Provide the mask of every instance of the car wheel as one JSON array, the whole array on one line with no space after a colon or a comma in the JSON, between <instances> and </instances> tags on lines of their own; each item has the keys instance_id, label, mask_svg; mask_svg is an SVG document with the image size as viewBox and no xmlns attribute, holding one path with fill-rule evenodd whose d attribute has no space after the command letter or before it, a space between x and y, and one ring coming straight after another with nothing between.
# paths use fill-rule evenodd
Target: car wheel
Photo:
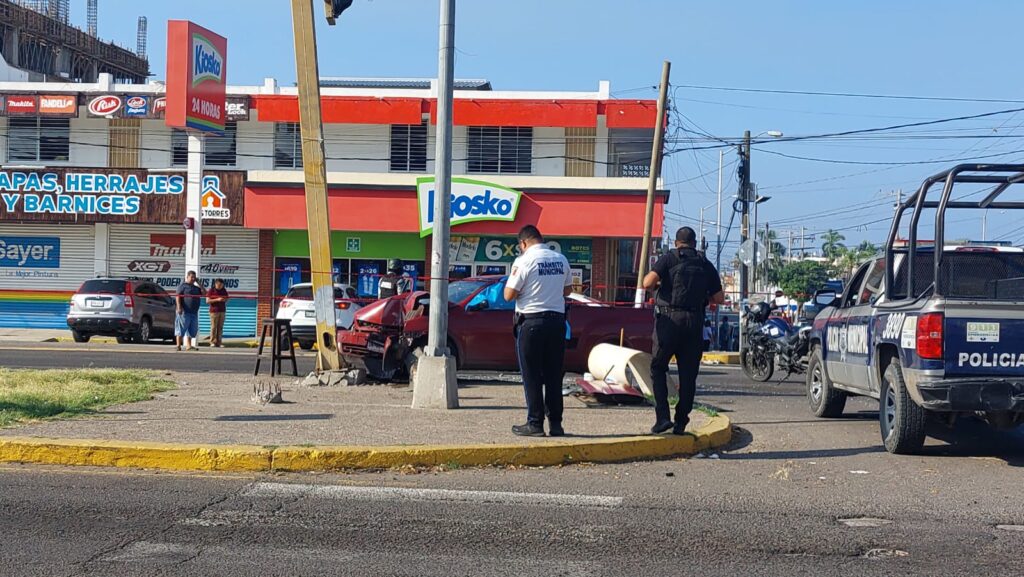
<instances>
[{"instance_id":1,"label":"car wheel","mask_svg":"<svg viewBox=\"0 0 1024 577\"><path fill-rule=\"evenodd\" d=\"M911 454L917 452L923 445L925 437L926 412L911 399L903 377L901 364L898 358L893 358L884 372L880 399L879 420L882 438L886 450L895 454Z\"/></svg>"},{"instance_id":2,"label":"car wheel","mask_svg":"<svg viewBox=\"0 0 1024 577\"><path fill-rule=\"evenodd\" d=\"M134 339L133 335L116 335L115 339L118 344L127 344L132 343Z\"/></svg>"},{"instance_id":3,"label":"car wheel","mask_svg":"<svg viewBox=\"0 0 1024 577\"><path fill-rule=\"evenodd\" d=\"M297 342L299 346L302 350L312 350L315 344L315 341L309 341L301 340Z\"/></svg>"},{"instance_id":4,"label":"car wheel","mask_svg":"<svg viewBox=\"0 0 1024 577\"><path fill-rule=\"evenodd\" d=\"M74 342L79 343L86 343L90 341L91 335L85 333L81 333L75 330L72 330L72 335Z\"/></svg>"},{"instance_id":5,"label":"car wheel","mask_svg":"<svg viewBox=\"0 0 1024 577\"><path fill-rule=\"evenodd\" d=\"M826 373L820 347L815 346L811 353L806 373L807 391L807 396L810 407L816 417L825 418L835 418L842 415L847 398L847 394L834 388Z\"/></svg>"},{"instance_id":6,"label":"car wheel","mask_svg":"<svg viewBox=\"0 0 1024 577\"><path fill-rule=\"evenodd\" d=\"M144 317L141 322L138 331L135 333L134 338L135 342L142 344L148 343L152 336L152 322L148 317Z\"/></svg>"}]
</instances>

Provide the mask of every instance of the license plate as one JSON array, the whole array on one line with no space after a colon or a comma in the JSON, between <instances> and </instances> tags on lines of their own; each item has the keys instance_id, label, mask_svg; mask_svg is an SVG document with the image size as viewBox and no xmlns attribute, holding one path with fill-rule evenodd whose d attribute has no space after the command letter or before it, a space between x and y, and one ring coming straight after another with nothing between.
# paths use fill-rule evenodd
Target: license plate
<instances>
[{"instance_id":1,"label":"license plate","mask_svg":"<svg viewBox=\"0 0 1024 577\"><path fill-rule=\"evenodd\" d=\"M384 345L371 341L367 342L367 348L370 352L379 353L384 353Z\"/></svg>"},{"instance_id":2,"label":"license plate","mask_svg":"<svg viewBox=\"0 0 1024 577\"><path fill-rule=\"evenodd\" d=\"M94 308L103 308L105 305L105 301L95 300L89 300L88 303L89 307Z\"/></svg>"},{"instance_id":3,"label":"license plate","mask_svg":"<svg viewBox=\"0 0 1024 577\"><path fill-rule=\"evenodd\" d=\"M308 310L304 312L306 318L315 318L316 314L315 310Z\"/></svg>"}]
</instances>

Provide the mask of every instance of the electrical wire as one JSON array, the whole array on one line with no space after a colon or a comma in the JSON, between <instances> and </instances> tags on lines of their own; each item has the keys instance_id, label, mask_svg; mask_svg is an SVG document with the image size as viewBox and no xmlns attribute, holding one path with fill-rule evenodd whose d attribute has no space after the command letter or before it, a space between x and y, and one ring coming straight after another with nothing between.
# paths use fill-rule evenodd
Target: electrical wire
<instances>
[{"instance_id":1,"label":"electrical wire","mask_svg":"<svg viewBox=\"0 0 1024 577\"><path fill-rule=\"evenodd\" d=\"M820 96L854 98L884 99L926 101L962 102L983 103L1024 103L1024 100L1012 99L953 97L908 95L877 94L844 92L835 92L800 90L789 90L714 86L702 85L680 84L679 88L716 91L777 94L811 96Z\"/></svg>"}]
</instances>

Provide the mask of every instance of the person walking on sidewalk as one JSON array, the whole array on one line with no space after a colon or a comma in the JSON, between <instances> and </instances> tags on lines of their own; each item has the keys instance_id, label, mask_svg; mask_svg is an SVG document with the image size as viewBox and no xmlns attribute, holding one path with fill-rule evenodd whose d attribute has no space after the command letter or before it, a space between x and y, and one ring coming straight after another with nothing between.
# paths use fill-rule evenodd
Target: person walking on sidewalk
<instances>
[{"instance_id":1,"label":"person walking on sidewalk","mask_svg":"<svg viewBox=\"0 0 1024 577\"><path fill-rule=\"evenodd\" d=\"M544 437L544 420L546 411L550 436L563 436L562 418L563 412L562 384L566 328L566 298L572 290L572 278L567 258L546 245L540 232L535 226L527 225L522 228L518 237L521 254L514 262L504 292L505 301L515 301L514 332L516 336L517 354L523 381L527 408L527 423L511 427L513 433L522 436Z\"/></svg>"},{"instance_id":2,"label":"person walking on sidewalk","mask_svg":"<svg viewBox=\"0 0 1024 577\"><path fill-rule=\"evenodd\" d=\"M729 322L727 317L723 315L718 330L719 351L726 351L730 350L731 336L731 325Z\"/></svg>"},{"instance_id":3,"label":"person walking on sidewalk","mask_svg":"<svg viewBox=\"0 0 1024 577\"><path fill-rule=\"evenodd\" d=\"M229 298L229 294L225 287L223 279L218 278L213 281L213 286L207 293L207 302L209 306L210 334L210 347L223 348L223 331L226 313L226 304Z\"/></svg>"},{"instance_id":4,"label":"person walking on sidewalk","mask_svg":"<svg viewBox=\"0 0 1024 577\"><path fill-rule=\"evenodd\" d=\"M197 343L199 321L198 316L203 290L197 281L196 271L188 271L184 282L178 287L176 294L176 308L175 331L177 350L198 350Z\"/></svg>"},{"instance_id":5,"label":"person walking on sidewalk","mask_svg":"<svg viewBox=\"0 0 1024 577\"><path fill-rule=\"evenodd\" d=\"M674 434L683 434L689 421L688 414L692 411L702 353L705 309L709 301L721 305L725 299L718 271L705 257L696 251L696 233L691 227L682 227L676 231L675 249L663 255L643 280L644 289L657 289L654 342L651 375L655 399L656 422L651 431L656 435L672 429ZM675 355L679 380L679 399L675 412L675 423L671 420L668 402L667 375L670 360Z\"/></svg>"}]
</instances>

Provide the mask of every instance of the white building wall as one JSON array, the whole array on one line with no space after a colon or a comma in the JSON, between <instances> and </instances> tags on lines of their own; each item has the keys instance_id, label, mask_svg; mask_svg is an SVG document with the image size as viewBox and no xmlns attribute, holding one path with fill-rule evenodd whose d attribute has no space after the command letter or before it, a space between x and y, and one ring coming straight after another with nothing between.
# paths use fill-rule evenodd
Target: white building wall
<instances>
[{"instance_id":1,"label":"white building wall","mask_svg":"<svg viewBox=\"0 0 1024 577\"><path fill-rule=\"evenodd\" d=\"M0 138L0 160L6 163L7 161L7 146L8 138ZM0 134L8 135L8 125L6 117L0 117Z\"/></svg>"},{"instance_id":2,"label":"white building wall","mask_svg":"<svg viewBox=\"0 0 1024 577\"><path fill-rule=\"evenodd\" d=\"M598 116L597 121L595 147L595 170L594 177L607 177L609 169L607 163L609 159L609 132L605 116Z\"/></svg>"},{"instance_id":3,"label":"white building wall","mask_svg":"<svg viewBox=\"0 0 1024 577\"><path fill-rule=\"evenodd\" d=\"M390 125L344 124L324 124L324 136L328 171L347 172L388 172L390 152Z\"/></svg>"},{"instance_id":4,"label":"white building wall","mask_svg":"<svg viewBox=\"0 0 1024 577\"><path fill-rule=\"evenodd\" d=\"M273 170L273 152L274 122L239 121L237 129L237 168L247 170Z\"/></svg>"},{"instance_id":5,"label":"white building wall","mask_svg":"<svg viewBox=\"0 0 1024 577\"><path fill-rule=\"evenodd\" d=\"M105 118L87 118L84 108L80 112L80 117L70 119L70 160L63 162L32 163L52 166L106 167L108 164L109 124Z\"/></svg>"},{"instance_id":6,"label":"white building wall","mask_svg":"<svg viewBox=\"0 0 1024 577\"><path fill-rule=\"evenodd\" d=\"M541 176L565 176L565 128L553 128L545 127L533 129L533 161L531 174Z\"/></svg>"},{"instance_id":7,"label":"white building wall","mask_svg":"<svg viewBox=\"0 0 1024 577\"><path fill-rule=\"evenodd\" d=\"M464 126L454 126L453 133L453 150L452 154L453 162L452 170L453 174L466 174L468 165L468 127ZM432 140L428 152L428 158L434 158L434 140Z\"/></svg>"},{"instance_id":8,"label":"white building wall","mask_svg":"<svg viewBox=\"0 0 1024 577\"><path fill-rule=\"evenodd\" d=\"M171 167L171 137L172 129L166 126L163 120L141 120L140 153L140 167L150 169L166 169Z\"/></svg>"}]
</instances>

